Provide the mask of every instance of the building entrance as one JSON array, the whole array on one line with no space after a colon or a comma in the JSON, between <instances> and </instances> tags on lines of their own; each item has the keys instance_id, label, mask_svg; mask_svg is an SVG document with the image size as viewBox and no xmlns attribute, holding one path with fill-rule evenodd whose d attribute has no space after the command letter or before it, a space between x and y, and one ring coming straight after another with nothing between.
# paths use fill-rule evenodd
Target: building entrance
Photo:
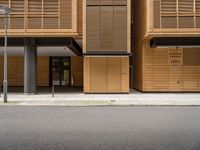
<instances>
[{"instance_id":1,"label":"building entrance","mask_svg":"<svg viewBox=\"0 0 200 150\"><path fill-rule=\"evenodd\" d=\"M71 69L70 65L71 61L70 62L70 57L50 57L50 85L54 84L56 86L68 87L71 86Z\"/></svg>"}]
</instances>

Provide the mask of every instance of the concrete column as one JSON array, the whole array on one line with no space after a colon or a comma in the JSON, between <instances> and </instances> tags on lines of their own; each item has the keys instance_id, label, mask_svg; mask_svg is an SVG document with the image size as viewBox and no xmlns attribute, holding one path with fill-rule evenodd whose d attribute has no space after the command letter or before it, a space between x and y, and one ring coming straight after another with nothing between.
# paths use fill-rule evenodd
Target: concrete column
<instances>
[{"instance_id":1,"label":"concrete column","mask_svg":"<svg viewBox=\"0 0 200 150\"><path fill-rule=\"evenodd\" d=\"M37 92L37 48L35 44L35 40L30 38L28 38L24 40L25 47L24 48L24 93L27 94L36 94Z\"/></svg>"}]
</instances>

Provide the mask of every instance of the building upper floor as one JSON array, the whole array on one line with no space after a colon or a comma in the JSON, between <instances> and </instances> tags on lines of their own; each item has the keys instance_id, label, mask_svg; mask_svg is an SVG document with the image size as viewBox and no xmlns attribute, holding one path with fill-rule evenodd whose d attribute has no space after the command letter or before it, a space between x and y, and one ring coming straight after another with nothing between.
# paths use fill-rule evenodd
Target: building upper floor
<instances>
[{"instance_id":1,"label":"building upper floor","mask_svg":"<svg viewBox=\"0 0 200 150\"><path fill-rule=\"evenodd\" d=\"M82 36L82 0L0 0L0 6L5 5L11 8L11 13L8 17L8 31L9 35L14 36ZM3 35L4 30L3 22L4 16L0 14L0 35Z\"/></svg>"},{"instance_id":2,"label":"building upper floor","mask_svg":"<svg viewBox=\"0 0 200 150\"><path fill-rule=\"evenodd\" d=\"M139 32L140 36L144 37L149 35L158 36L162 36L178 34L187 35L199 35L200 33L200 0L141 0L135 0L134 8L135 13L135 17L134 19L136 27Z\"/></svg>"}]
</instances>

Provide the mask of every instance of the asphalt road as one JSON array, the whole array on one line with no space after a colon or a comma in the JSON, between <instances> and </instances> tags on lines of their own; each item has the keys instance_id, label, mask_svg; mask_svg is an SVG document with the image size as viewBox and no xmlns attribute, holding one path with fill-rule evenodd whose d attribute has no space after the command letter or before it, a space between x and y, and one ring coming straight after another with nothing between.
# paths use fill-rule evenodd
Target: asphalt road
<instances>
[{"instance_id":1,"label":"asphalt road","mask_svg":"<svg viewBox=\"0 0 200 150\"><path fill-rule=\"evenodd\" d=\"M30 107L0 106L0 150L200 150L200 107L127 107Z\"/></svg>"}]
</instances>

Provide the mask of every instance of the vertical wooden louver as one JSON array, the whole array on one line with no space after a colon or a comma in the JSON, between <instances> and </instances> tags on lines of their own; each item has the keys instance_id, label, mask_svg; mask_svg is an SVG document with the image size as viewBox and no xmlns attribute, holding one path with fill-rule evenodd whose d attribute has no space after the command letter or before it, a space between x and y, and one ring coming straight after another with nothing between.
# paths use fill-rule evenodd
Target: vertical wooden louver
<instances>
[{"instance_id":1,"label":"vertical wooden louver","mask_svg":"<svg viewBox=\"0 0 200 150\"><path fill-rule=\"evenodd\" d=\"M113 34L114 36L113 27L114 24L113 19L113 7L111 6L104 6L106 7L101 7L100 12L101 13L100 18L101 22L100 20L100 49L103 51L109 50L113 50L113 37L114 39ZM109 0L109 2L105 2L104 4L106 4L110 2Z\"/></svg>"},{"instance_id":2,"label":"vertical wooden louver","mask_svg":"<svg viewBox=\"0 0 200 150\"><path fill-rule=\"evenodd\" d=\"M154 0L154 8L153 12L154 20L154 28L159 28L161 22L161 28L185 28L198 28L200 27L199 23L200 11L200 0Z\"/></svg>"},{"instance_id":3,"label":"vertical wooden louver","mask_svg":"<svg viewBox=\"0 0 200 150\"><path fill-rule=\"evenodd\" d=\"M72 22L69 20L72 20L72 9L71 4L72 6L72 1L66 0L60 0L60 28L63 29L67 29L72 27Z\"/></svg>"},{"instance_id":4,"label":"vertical wooden louver","mask_svg":"<svg viewBox=\"0 0 200 150\"><path fill-rule=\"evenodd\" d=\"M46 29L58 29L58 6L59 8L58 4L58 1L52 0L44 0L44 17L43 28Z\"/></svg>"},{"instance_id":5,"label":"vertical wooden louver","mask_svg":"<svg viewBox=\"0 0 200 150\"><path fill-rule=\"evenodd\" d=\"M160 14L161 16L160 11L160 0L155 0L154 3L154 28L160 28Z\"/></svg>"},{"instance_id":6,"label":"vertical wooden louver","mask_svg":"<svg viewBox=\"0 0 200 150\"><path fill-rule=\"evenodd\" d=\"M176 6L176 0L161 0L161 24L162 22L161 27L164 28L175 28L177 27L177 23L176 12L177 12L176 8L177 4Z\"/></svg>"},{"instance_id":7,"label":"vertical wooden louver","mask_svg":"<svg viewBox=\"0 0 200 150\"><path fill-rule=\"evenodd\" d=\"M4 28L4 24L2 23L4 23L3 18L4 16L0 14L0 29L3 29ZM5 6L9 6L9 4L8 0L0 0L0 5Z\"/></svg>"},{"instance_id":8,"label":"vertical wooden louver","mask_svg":"<svg viewBox=\"0 0 200 150\"><path fill-rule=\"evenodd\" d=\"M12 13L9 15L9 19L8 23L11 30L8 31L12 33L13 34L17 34L18 36L20 32L28 35L36 34L39 32L46 34L51 34L54 32L59 32L63 35L73 34L74 35L78 32L77 29L77 18L78 9L77 11L78 6L76 6L83 3L78 2L77 4L78 0L0 0L0 5L6 5L12 9ZM0 30L4 29L3 28L3 17L4 16L0 15ZM81 16L79 20L83 18Z\"/></svg>"},{"instance_id":9,"label":"vertical wooden louver","mask_svg":"<svg viewBox=\"0 0 200 150\"><path fill-rule=\"evenodd\" d=\"M108 52L112 51L123 52L127 51L128 47L127 46L127 25L128 20L127 17L127 11L128 13L127 6L127 0L86 0L86 43L87 51Z\"/></svg>"},{"instance_id":10,"label":"vertical wooden louver","mask_svg":"<svg viewBox=\"0 0 200 150\"><path fill-rule=\"evenodd\" d=\"M191 0L182 0L178 2L178 12L181 13L193 13L193 2L195 1Z\"/></svg>"},{"instance_id":11,"label":"vertical wooden louver","mask_svg":"<svg viewBox=\"0 0 200 150\"><path fill-rule=\"evenodd\" d=\"M28 5L28 29L41 29L42 27L42 0L29 0Z\"/></svg>"},{"instance_id":12,"label":"vertical wooden louver","mask_svg":"<svg viewBox=\"0 0 200 150\"><path fill-rule=\"evenodd\" d=\"M25 15L24 17L25 13L24 15L25 7L24 0L11 0L11 6L10 6L12 10L12 12L10 18L10 28L13 29L24 29L24 19Z\"/></svg>"}]
</instances>

